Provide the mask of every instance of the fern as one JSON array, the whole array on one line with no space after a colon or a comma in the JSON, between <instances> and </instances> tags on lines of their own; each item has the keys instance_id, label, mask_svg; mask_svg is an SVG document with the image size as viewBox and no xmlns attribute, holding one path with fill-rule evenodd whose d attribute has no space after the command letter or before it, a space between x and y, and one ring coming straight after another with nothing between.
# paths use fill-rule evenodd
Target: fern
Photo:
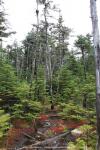
<instances>
[{"instance_id":1,"label":"fern","mask_svg":"<svg viewBox=\"0 0 100 150\"><path fill-rule=\"evenodd\" d=\"M5 110L0 110L0 138L1 138L5 135L6 131L9 127L9 122L10 118L9 114L5 114L4 111Z\"/></svg>"}]
</instances>

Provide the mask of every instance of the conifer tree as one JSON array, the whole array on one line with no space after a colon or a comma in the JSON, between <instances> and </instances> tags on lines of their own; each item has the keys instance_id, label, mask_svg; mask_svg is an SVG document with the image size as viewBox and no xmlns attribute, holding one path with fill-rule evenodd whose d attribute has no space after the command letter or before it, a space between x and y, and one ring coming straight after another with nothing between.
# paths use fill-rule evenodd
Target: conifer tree
<instances>
[{"instance_id":1,"label":"conifer tree","mask_svg":"<svg viewBox=\"0 0 100 150\"><path fill-rule=\"evenodd\" d=\"M16 33L14 32L12 32L8 31L8 23L6 17L5 9L4 8L4 4L3 0L0 0L0 37L1 47L2 49L2 44L3 38L7 38L9 35L14 34Z\"/></svg>"}]
</instances>

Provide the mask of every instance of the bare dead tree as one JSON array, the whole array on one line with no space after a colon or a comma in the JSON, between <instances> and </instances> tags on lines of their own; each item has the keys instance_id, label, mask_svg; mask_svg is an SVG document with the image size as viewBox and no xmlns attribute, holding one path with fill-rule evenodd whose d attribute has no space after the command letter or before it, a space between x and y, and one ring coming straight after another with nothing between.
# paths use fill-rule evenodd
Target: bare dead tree
<instances>
[{"instance_id":1,"label":"bare dead tree","mask_svg":"<svg viewBox=\"0 0 100 150\"><path fill-rule=\"evenodd\" d=\"M92 23L93 33L94 49L95 64L96 74L96 107L97 123L97 139L98 137L97 141L97 145L96 149L99 150L100 150L100 48L99 33L98 20L97 11L96 4L96 0L90 0L90 5L91 15Z\"/></svg>"}]
</instances>

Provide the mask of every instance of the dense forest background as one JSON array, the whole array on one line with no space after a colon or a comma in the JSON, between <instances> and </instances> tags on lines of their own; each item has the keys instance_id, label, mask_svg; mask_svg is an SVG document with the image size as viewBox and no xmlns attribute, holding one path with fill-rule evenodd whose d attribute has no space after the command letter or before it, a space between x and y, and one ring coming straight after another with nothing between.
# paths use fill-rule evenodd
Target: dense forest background
<instances>
[{"instance_id":1,"label":"dense forest background","mask_svg":"<svg viewBox=\"0 0 100 150\"><path fill-rule=\"evenodd\" d=\"M95 123L95 103L96 99L95 90L95 71L93 45L93 40L91 35L87 33L87 35L78 35L74 43L74 47L72 48L69 47L70 43L69 39L71 35L72 31L70 28L65 26L64 23L63 17L60 10L50 1L45 0L37 2L36 14L37 20L37 24L32 25L32 29L27 35L23 41L21 46L16 42L13 43L13 45L9 45L5 48L2 47L2 42L4 38L8 38L8 37L15 32L9 32L8 28L6 25L6 15L4 9L4 3L0 0L0 43L1 41L0 50L0 119L0 137L2 137L6 131L10 126L9 120L13 118L23 118L27 120L31 120L37 117L39 113L43 111L49 105L51 101L56 105L62 108L61 110L63 117L68 118L77 119L75 120L87 119L91 120L91 122ZM55 12L59 13L59 17L57 23L51 22L50 17L52 18ZM39 6L42 5L42 21L39 17Z\"/></svg>"}]
</instances>

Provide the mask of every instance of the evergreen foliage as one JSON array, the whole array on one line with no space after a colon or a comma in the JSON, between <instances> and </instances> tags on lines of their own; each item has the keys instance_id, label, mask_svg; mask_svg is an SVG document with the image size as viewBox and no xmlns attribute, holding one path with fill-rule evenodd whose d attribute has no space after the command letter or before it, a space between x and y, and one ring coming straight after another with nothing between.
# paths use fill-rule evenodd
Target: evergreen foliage
<instances>
[{"instance_id":1,"label":"evergreen foliage","mask_svg":"<svg viewBox=\"0 0 100 150\"><path fill-rule=\"evenodd\" d=\"M35 101L31 100L20 100L19 103L15 104L12 108L12 118L15 119L27 119L25 120L31 121L36 118L37 118L39 114L39 112L40 114L43 109L43 107L40 102Z\"/></svg>"}]
</instances>

